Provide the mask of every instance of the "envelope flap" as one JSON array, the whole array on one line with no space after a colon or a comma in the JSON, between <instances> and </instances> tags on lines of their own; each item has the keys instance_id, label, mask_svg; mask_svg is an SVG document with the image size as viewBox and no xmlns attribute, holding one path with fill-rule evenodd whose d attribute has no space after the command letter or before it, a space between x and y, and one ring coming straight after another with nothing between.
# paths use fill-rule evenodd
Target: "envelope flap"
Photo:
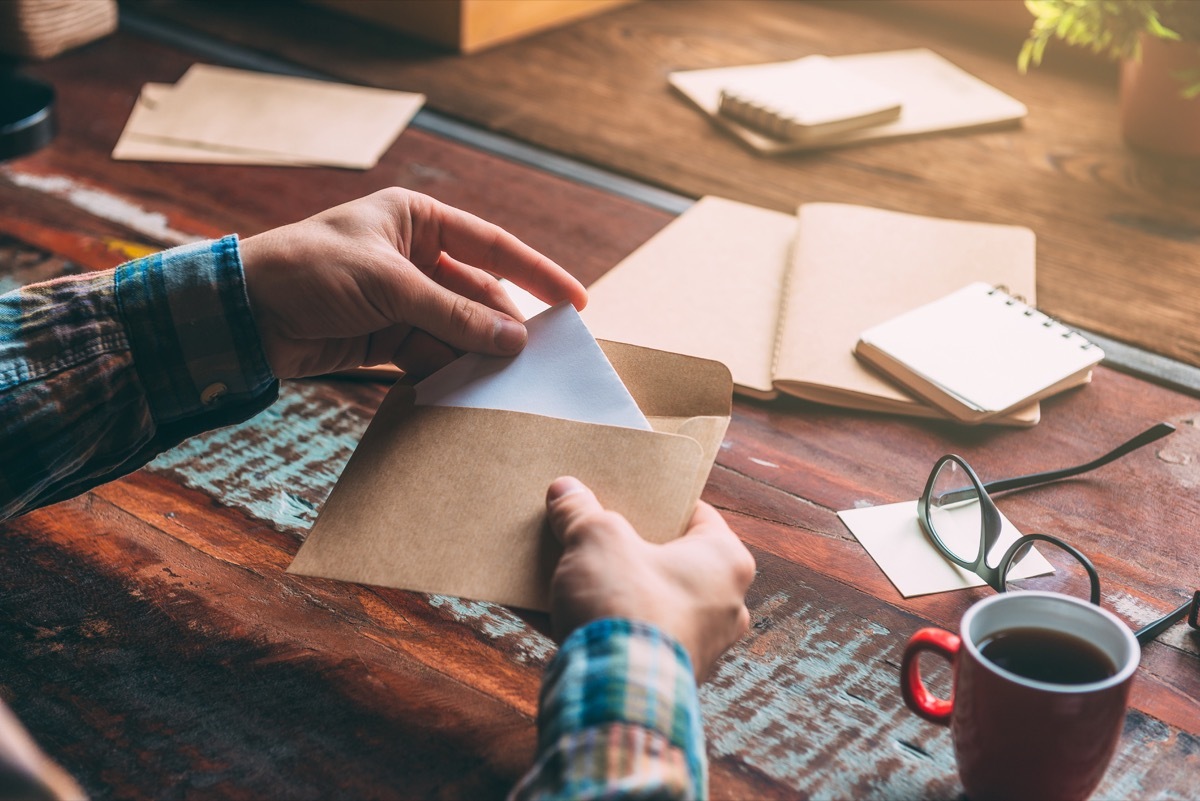
<instances>
[{"instance_id":1,"label":"envelope flap","mask_svg":"<svg viewBox=\"0 0 1200 801\"><path fill-rule=\"evenodd\" d=\"M701 416L731 417L733 378L727 367L720 362L623 343L597 340L607 357L646 416L687 418Z\"/></svg>"}]
</instances>

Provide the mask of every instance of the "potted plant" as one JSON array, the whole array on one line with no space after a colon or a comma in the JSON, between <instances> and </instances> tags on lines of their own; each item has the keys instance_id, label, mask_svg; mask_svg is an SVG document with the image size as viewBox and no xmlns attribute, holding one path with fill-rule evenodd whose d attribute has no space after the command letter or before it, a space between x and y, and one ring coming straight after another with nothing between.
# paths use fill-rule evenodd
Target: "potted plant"
<instances>
[{"instance_id":1,"label":"potted plant","mask_svg":"<svg viewBox=\"0 0 1200 801\"><path fill-rule=\"evenodd\" d=\"M1019 65L1023 73L1030 64L1039 64L1048 41L1056 38L1072 45L1081 45L1121 62L1121 122L1124 139L1133 147L1171 155L1200 156L1200 3L1193 0L1026 0L1026 6L1036 19L1020 54Z\"/></svg>"}]
</instances>

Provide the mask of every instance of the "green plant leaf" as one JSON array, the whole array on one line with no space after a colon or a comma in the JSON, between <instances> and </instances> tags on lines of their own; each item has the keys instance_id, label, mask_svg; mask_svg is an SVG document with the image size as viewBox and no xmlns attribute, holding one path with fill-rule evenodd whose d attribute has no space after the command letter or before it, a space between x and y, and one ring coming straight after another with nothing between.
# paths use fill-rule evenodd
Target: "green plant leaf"
<instances>
[{"instance_id":1,"label":"green plant leaf","mask_svg":"<svg viewBox=\"0 0 1200 801\"><path fill-rule=\"evenodd\" d=\"M1200 0L1025 0L1025 5L1034 18L1030 31L1017 57L1019 72L1026 73L1030 65L1041 65L1046 46L1051 39L1058 39L1070 45L1086 47L1113 60L1141 58L1140 36L1144 34L1165 40L1200 42ZM1200 96L1200 75L1183 80L1185 97Z\"/></svg>"}]
</instances>

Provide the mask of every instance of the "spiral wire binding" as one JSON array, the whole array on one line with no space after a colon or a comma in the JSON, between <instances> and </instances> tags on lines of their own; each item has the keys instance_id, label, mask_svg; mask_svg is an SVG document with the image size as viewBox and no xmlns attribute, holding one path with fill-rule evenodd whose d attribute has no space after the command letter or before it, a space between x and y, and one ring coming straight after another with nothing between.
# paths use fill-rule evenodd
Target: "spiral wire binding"
<instances>
[{"instance_id":1,"label":"spiral wire binding","mask_svg":"<svg viewBox=\"0 0 1200 801\"><path fill-rule=\"evenodd\" d=\"M1023 315L1032 319L1039 315L1043 317L1041 324L1048 329L1057 326L1063 328L1062 338L1069 340L1073 338L1077 339L1082 350L1086 350L1097 346L1074 330L1057 320L1027 304L1026 300L1023 296L1010 294L1005 285L995 285L986 293L990 296L1001 295L1005 300L1005 305L1012 307L1019 306L1023 307Z\"/></svg>"}]
</instances>

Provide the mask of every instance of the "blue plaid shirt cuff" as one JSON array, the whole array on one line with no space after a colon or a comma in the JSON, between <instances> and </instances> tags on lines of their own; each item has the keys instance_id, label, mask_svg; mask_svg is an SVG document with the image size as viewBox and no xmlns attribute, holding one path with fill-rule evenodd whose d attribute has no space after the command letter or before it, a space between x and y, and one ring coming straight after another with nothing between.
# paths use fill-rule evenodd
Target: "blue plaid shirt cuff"
<instances>
[{"instance_id":1,"label":"blue plaid shirt cuff","mask_svg":"<svg viewBox=\"0 0 1200 801\"><path fill-rule=\"evenodd\" d=\"M513 798L585 798L598 797L702 799L707 797L707 770L697 689L690 659L684 648L651 625L623 619L603 619L578 629L569 636L544 674L539 710L539 743L536 764L513 792Z\"/></svg>"},{"instance_id":2,"label":"blue plaid shirt cuff","mask_svg":"<svg viewBox=\"0 0 1200 801\"><path fill-rule=\"evenodd\" d=\"M132 471L189 436L246 419L276 400L278 385L267 364L247 298L236 237L186 246L130 262L112 270L34 284L0 296L0 520L76 495Z\"/></svg>"},{"instance_id":3,"label":"blue plaid shirt cuff","mask_svg":"<svg viewBox=\"0 0 1200 801\"><path fill-rule=\"evenodd\" d=\"M220 412L261 400L267 392L273 400L276 382L264 355L249 305L236 235L184 246L125 263L115 270L116 297L140 379L144 387L154 419L161 426L204 413Z\"/></svg>"}]
</instances>

